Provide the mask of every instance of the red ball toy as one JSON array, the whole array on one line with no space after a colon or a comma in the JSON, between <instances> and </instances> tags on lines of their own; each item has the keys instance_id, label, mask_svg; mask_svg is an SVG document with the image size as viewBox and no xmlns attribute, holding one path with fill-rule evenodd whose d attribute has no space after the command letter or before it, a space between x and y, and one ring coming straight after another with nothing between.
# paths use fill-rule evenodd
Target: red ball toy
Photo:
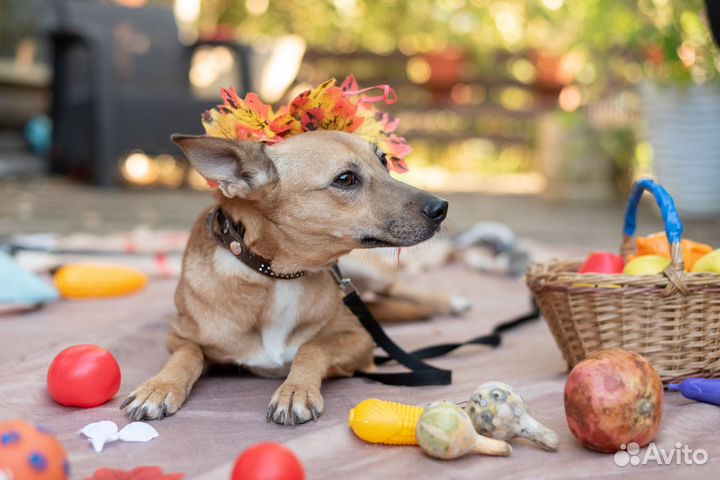
<instances>
[{"instance_id":1,"label":"red ball toy","mask_svg":"<svg viewBox=\"0 0 720 480\"><path fill-rule=\"evenodd\" d=\"M0 478L10 478L18 480L65 480L69 478L69 465L66 452L58 440L51 434L25 421L19 420L0 422Z\"/></svg>"},{"instance_id":2,"label":"red ball toy","mask_svg":"<svg viewBox=\"0 0 720 480\"><path fill-rule=\"evenodd\" d=\"M272 443L262 443L251 447L244 451L236 460L232 474L232 480L305 480L305 473L302 464L293 452L280 444Z\"/></svg>"},{"instance_id":3,"label":"red ball toy","mask_svg":"<svg viewBox=\"0 0 720 480\"><path fill-rule=\"evenodd\" d=\"M612 274L619 274L623 272L625 263L623 258L616 254L605 252L593 252L586 260L579 270L580 274L589 273Z\"/></svg>"},{"instance_id":4,"label":"red ball toy","mask_svg":"<svg viewBox=\"0 0 720 480\"><path fill-rule=\"evenodd\" d=\"M117 362L110 352L96 345L77 345L64 350L57 355L48 369L47 384L50 395L57 403L66 406L87 408L99 406L113 398L120 388L121 380L121 371Z\"/></svg>"}]
</instances>

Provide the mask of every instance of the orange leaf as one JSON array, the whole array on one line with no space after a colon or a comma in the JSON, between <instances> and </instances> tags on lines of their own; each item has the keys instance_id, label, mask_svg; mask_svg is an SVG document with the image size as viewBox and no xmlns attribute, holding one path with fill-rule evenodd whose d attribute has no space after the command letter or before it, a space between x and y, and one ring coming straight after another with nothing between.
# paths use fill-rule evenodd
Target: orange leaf
<instances>
[{"instance_id":1,"label":"orange leaf","mask_svg":"<svg viewBox=\"0 0 720 480\"><path fill-rule=\"evenodd\" d=\"M377 109L375 105L382 102L388 104L394 103L397 97L388 84L361 89L353 76L349 75L340 85L332 78L313 88L300 93L291 102L274 113L270 106L263 103L255 93L248 93L242 100L232 88L220 89L224 104L204 113L202 120L207 134L214 137L274 143L290 136L313 130L331 130L355 133L375 144L386 153L390 169L399 172L408 171L404 159L412 150L404 139L395 133L399 120ZM382 96L369 96L365 93L382 87L384 92Z\"/></svg>"}]
</instances>

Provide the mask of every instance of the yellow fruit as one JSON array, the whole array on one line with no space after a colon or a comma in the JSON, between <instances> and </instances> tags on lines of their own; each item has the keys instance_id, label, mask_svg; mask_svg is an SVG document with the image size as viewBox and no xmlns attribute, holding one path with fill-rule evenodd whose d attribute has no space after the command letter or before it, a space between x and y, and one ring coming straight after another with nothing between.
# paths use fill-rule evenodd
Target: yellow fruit
<instances>
[{"instance_id":1,"label":"yellow fruit","mask_svg":"<svg viewBox=\"0 0 720 480\"><path fill-rule=\"evenodd\" d=\"M643 255L635 258L626 264L623 273L627 275L652 275L662 273L665 268L671 263L671 259L667 257L655 255Z\"/></svg>"},{"instance_id":2,"label":"yellow fruit","mask_svg":"<svg viewBox=\"0 0 720 480\"><path fill-rule=\"evenodd\" d=\"M660 232L643 237L638 237L636 240L638 256L649 255L670 256L670 245L664 232ZM691 271L695 263L703 256L713 251L713 248L709 245L700 243L687 239L682 239L681 244L686 270Z\"/></svg>"},{"instance_id":3,"label":"yellow fruit","mask_svg":"<svg viewBox=\"0 0 720 480\"><path fill-rule=\"evenodd\" d=\"M351 428L356 435L367 442L395 445L416 445L415 430L417 422L424 410L422 407L408 405L375 399L368 399L359 403L355 408L350 411L348 421Z\"/></svg>"},{"instance_id":4,"label":"yellow fruit","mask_svg":"<svg viewBox=\"0 0 720 480\"><path fill-rule=\"evenodd\" d=\"M72 299L89 298L102 298L126 295L141 290L148 282L148 276L141 271L131 268L122 266L79 264L70 264L60 268L55 274L54 281L57 288L63 297Z\"/></svg>"},{"instance_id":5,"label":"yellow fruit","mask_svg":"<svg viewBox=\"0 0 720 480\"><path fill-rule=\"evenodd\" d=\"M692 269L692 273L699 273L703 272L710 273L720 273L720 248L705 255L698 260L694 265Z\"/></svg>"}]
</instances>

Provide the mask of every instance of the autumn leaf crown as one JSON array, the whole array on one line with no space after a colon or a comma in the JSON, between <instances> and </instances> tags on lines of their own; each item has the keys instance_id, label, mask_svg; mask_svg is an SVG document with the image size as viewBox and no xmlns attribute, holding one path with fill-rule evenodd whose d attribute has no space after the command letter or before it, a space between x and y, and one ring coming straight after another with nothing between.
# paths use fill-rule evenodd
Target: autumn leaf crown
<instances>
[{"instance_id":1,"label":"autumn leaf crown","mask_svg":"<svg viewBox=\"0 0 720 480\"><path fill-rule=\"evenodd\" d=\"M351 132L359 135L378 146L386 155L389 169L399 172L408 171L404 159L412 150L405 140L395 133L399 120L377 109L374 105L380 102L392 104L398 100L395 93L388 85L359 89L355 78L349 75L338 87L333 77L315 88L302 92L289 103L276 111L260 100L257 94L250 92L242 100L232 88L220 89L224 103L203 113L202 122L208 136L231 139L275 143L293 135L320 129ZM376 89L382 90L382 95L371 96L366 93Z\"/></svg>"}]
</instances>

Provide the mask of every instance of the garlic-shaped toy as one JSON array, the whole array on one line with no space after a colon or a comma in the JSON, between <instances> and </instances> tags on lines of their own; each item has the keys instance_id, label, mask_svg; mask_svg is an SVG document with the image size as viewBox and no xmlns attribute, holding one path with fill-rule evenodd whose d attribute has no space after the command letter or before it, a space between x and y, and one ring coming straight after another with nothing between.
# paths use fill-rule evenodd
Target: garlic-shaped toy
<instances>
[{"instance_id":1,"label":"garlic-shaped toy","mask_svg":"<svg viewBox=\"0 0 720 480\"><path fill-rule=\"evenodd\" d=\"M526 404L519 394L510 386L501 382L488 382L477 388L470 398L466 406L466 411L478 433L497 439L508 440L518 437L527 438L548 451L556 451L559 441L557 434L544 426L530 415Z\"/></svg>"},{"instance_id":2,"label":"garlic-shaped toy","mask_svg":"<svg viewBox=\"0 0 720 480\"><path fill-rule=\"evenodd\" d=\"M441 459L452 459L460 457L470 452L500 456L510 455L512 448L509 444L503 441L493 439L477 434L469 417L463 409L449 402L438 402L427 407L418 421L416 427L416 439L421 448L430 456Z\"/></svg>"}]
</instances>

